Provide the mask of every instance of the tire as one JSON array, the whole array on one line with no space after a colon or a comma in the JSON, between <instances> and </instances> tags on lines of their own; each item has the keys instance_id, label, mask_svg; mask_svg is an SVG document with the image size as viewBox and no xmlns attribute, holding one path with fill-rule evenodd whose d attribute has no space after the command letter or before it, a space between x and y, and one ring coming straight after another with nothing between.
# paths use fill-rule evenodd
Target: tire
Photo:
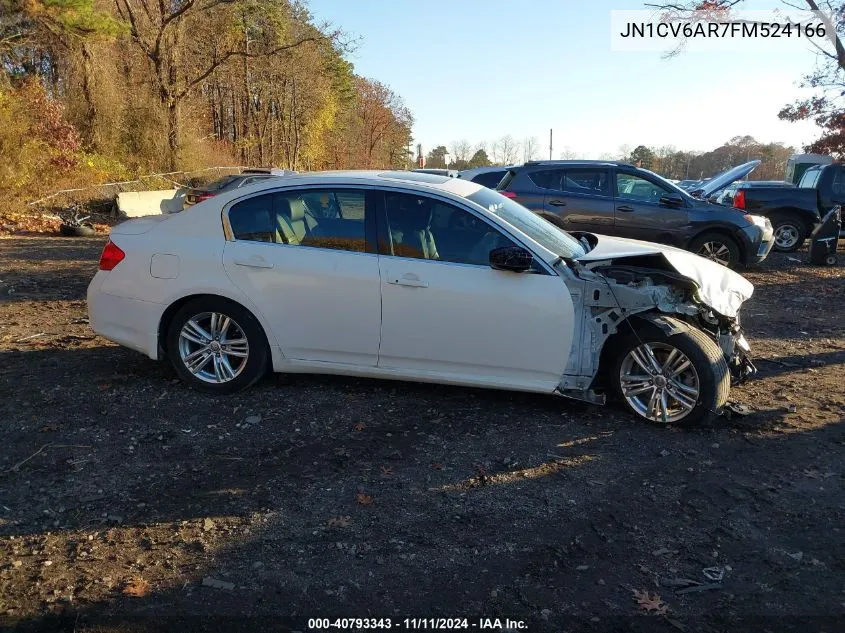
<instances>
[{"instance_id":1,"label":"tire","mask_svg":"<svg viewBox=\"0 0 845 633\"><path fill-rule=\"evenodd\" d=\"M770 218L774 232L774 239L773 250L780 252L793 252L803 246L808 234L808 229L806 223L800 218L792 214L773 214Z\"/></svg>"},{"instance_id":2,"label":"tire","mask_svg":"<svg viewBox=\"0 0 845 633\"><path fill-rule=\"evenodd\" d=\"M96 235L96 231L92 226L85 224L78 226L74 226L65 224L61 224L59 228L59 232L62 236L75 237L88 237Z\"/></svg>"},{"instance_id":3,"label":"tire","mask_svg":"<svg viewBox=\"0 0 845 633\"><path fill-rule=\"evenodd\" d=\"M720 233L707 233L695 238L690 244L688 250L703 257L724 265L729 268L735 268L740 264L741 254L739 246L735 240Z\"/></svg>"},{"instance_id":4,"label":"tire","mask_svg":"<svg viewBox=\"0 0 845 633\"><path fill-rule=\"evenodd\" d=\"M833 266L837 265L838 261L838 258L836 254L829 254L825 256L825 258L824 262L826 266Z\"/></svg>"},{"instance_id":5,"label":"tire","mask_svg":"<svg viewBox=\"0 0 845 633\"><path fill-rule=\"evenodd\" d=\"M706 333L693 328L669 336L653 326L638 326L636 332L625 336L613 347L619 352L611 366L609 380L612 393L630 412L647 421L660 424L693 424L713 418L727 402L730 390L730 373L727 362L719 346ZM680 368L687 359L691 366L667 381L665 373L647 373L634 357L635 353L647 362L649 357L641 355L643 346L649 347L658 363ZM666 409L650 409L652 395L656 392L666 395ZM679 394L687 402L675 398L673 394ZM659 399L653 402L659 407L661 403ZM636 380L636 376L642 376L643 380Z\"/></svg>"},{"instance_id":6,"label":"tire","mask_svg":"<svg viewBox=\"0 0 845 633\"><path fill-rule=\"evenodd\" d=\"M177 311L168 328L166 342L167 353L178 375L191 388L208 393L227 394L238 392L252 386L265 374L268 367L269 351L265 334L259 322L249 311L234 302L219 297L203 297L191 301ZM204 336L218 333L212 332L211 315L217 315L216 322L223 326L225 317L230 320L222 341ZM190 369L186 362L192 353L195 360L203 364ZM232 341L246 339L246 344L226 345L225 339ZM209 341L208 345L203 345L203 339ZM193 325L186 325L193 320ZM206 352L199 352L202 347Z\"/></svg>"}]
</instances>

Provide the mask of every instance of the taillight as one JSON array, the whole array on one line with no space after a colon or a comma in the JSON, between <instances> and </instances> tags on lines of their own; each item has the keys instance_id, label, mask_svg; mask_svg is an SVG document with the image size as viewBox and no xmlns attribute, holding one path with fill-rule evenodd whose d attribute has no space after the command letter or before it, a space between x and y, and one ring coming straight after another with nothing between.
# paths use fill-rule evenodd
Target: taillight
<instances>
[{"instance_id":1,"label":"taillight","mask_svg":"<svg viewBox=\"0 0 845 633\"><path fill-rule=\"evenodd\" d=\"M105 271L112 271L125 257L125 253L116 245L110 240L109 240L103 249L99 263L99 269Z\"/></svg>"},{"instance_id":2,"label":"taillight","mask_svg":"<svg viewBox=\"0 0 845 633\"><path fill-rule=\"evenodd\" d=\"M216 194L205 192L207 193L202 193L198 195L196 200L197 202L198 203L208 199L214 196Z\"/></svg>"},{"instance_id":3,"label":"taillight","mask_svg":"<svg viewBox=\"0 0 845 633\"><path fill-rule=\"evenodd\" d=\"M744 210L746 208L745 197L745 190L741 189L736 191L733 200L733 206L738 209Z\"/></svg>"},{"instance_id":4,"label":"taillight","mask_svg":"<svg viewBox=\"0 0 845 633\"><path fill-rule=\"evenodd\" d=\"M510 199L515 199L517 196L514 192L508 191L499 191L500 194Z\"/></svg>"}]
</instances>

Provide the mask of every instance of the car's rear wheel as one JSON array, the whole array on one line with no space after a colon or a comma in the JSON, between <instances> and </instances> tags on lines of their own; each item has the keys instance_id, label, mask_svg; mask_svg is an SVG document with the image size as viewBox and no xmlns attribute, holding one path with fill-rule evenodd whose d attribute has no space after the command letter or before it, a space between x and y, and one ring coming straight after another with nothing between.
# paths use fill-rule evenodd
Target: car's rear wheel
<instances>
[{"instance_id":1,"label":"car's rear wheel","mask_svg":"<svg viewBox=\"0 0 845 633\"><path fill-rule=\"evenodd\" d=\"M631 412L651 422L663 424L692 423L701 421L714 415L726 404L730 389L730 372L722 351L714 341L701 331L694 329L683 331L669 336L651 327L643 327L635 334L625 337L617 348L619 352L611 370L611 384L616 396Z\"/></svg>"},{"instance_id":2,"label":"car's rear wheel","mask_svg":"<svg viewBox=\"0 0 845 633\"><path fill-rule=\"evenodd\" d=\"M266 371L268 359L267 343L262 328L253 315L239 305L224 299L207 297L190 301L175 314L168 329L167 340L168 355L175 369L184 382L193 388L206 392L222 394L235 392L253 385Z\"/></svg>"},{"instance_id":3,"label":"car's rear wheel","mask_svg":"<svg viewBox=\"0 0 845 633\"><path fill-rule=\"evenodd\" d=\"M740 262L740 250L738 244L731 238L718 233L710 233L698 237L691 242L689 250L701 256L716 262L727 267L736 267Z\"/></svg>"},{"instance_id":4,"label":"car's rear wheel","mask_svg":"<svg viewBox=\"0 0 845 633\"><path fill-rule=\"evenodd\" d=\"M773 249L780 252L793 252L802 246L808 234L807 226L802 219L789 215L772 214L771 219L774 232L774 240Z\"/></svg>"}]
</instances>

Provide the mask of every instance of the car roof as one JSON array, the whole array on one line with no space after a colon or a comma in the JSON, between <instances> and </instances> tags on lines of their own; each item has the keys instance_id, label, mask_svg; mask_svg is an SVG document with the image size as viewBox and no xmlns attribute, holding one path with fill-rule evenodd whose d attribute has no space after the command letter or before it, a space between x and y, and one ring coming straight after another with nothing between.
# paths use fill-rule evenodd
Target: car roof
<instances>
[{"instance_id":1,"label":"car roof","mask_svg":"<svg viewBox=\"0 0 845 633\"><path fill-rule=\"evenodd\" d=\"M499 166L493 165L495 166L484 166L462 170L458 172L458 178L465 178L487 173L499 171L507 171L518 166L516 165Z\"/></svg>"},{"instance_id":2,"label":"car roof","mask_svg":"<svg viewBox=\"0 0 845 633\"><path fill-rule=\"evenodd\" d=\"M589 166L620 166L636 168L636 166L624 161L604 160L593 160L579 159L577 160L540 160L528 161L522 166Z\"/></svg>"},{"instance_id":3,"label":"car roof","mask_svg":"<svg viewBox=\"0 0 845 633\"><path fill-rule=\"evenodd\" d=\"M280 187L288 188L300 186L335 186L339 185L380 186L386 187L395 186L405 186L418 190L423 190L433 193L443 192L464 197L484 188L479 184L466 180L440 175L409 171L371 170L345 170L341 171L305 172L291 174L282 179L270 178L262 179L243 187L228 192L218 197L219 201L225 204L234 199L266 190L276 189Z\"/></svg>"}]
</instances>

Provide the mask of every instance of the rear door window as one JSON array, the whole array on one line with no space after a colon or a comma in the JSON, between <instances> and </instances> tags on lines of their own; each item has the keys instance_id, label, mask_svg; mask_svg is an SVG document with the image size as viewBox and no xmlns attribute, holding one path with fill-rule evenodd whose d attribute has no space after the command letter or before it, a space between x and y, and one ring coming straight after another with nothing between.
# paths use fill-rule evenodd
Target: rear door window
<instances>
[{"instance_id":1,"label":"rear door window","mask_svg":"<svg viewBox=\"0 0 845 633\"><path fill-rule=\"evenodd\" d=\"M365 223L366 211L366 194L364 190L345 189L309 190L276 192L252 197L234 204L229 211L228 217L234 238L240 241L256 241L298 246L358 252L366 251Z\"/></svg>"},{"instance_id":2,"label":"rear door window","mask_svg":"<svg viewBox=\"0 0 845 633\"><path fill-rule=\"evenodd\" d=\"M605 169L600 169L591 168L587 169L567 169L564 173L561 183L561 189L567 193L585 195L610 197L611 193L611 189L609 183L609 170Z\"/></svg>"}]
</instances>

